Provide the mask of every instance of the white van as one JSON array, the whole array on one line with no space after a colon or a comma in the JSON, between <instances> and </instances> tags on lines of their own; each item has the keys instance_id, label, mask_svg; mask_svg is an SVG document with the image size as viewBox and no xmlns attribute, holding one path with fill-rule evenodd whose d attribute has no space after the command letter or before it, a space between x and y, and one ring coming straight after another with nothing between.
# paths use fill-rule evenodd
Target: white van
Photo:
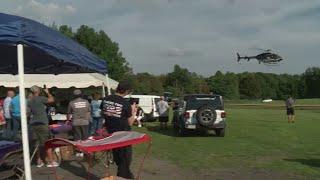
<instances>
[{"instance_id":1,"label":"white van","mask_svg":"<svg viewBox=\"0 0 320 180\"><path fill-rule=\"evenodd\" d=\"M124 97L127 99L133 98L138 100L139 105L143 111L145 118L143 118L147 121L152 120L154 120L159 117L159 115L156 108L156 104L159 100L160 102L160 96L150 95L128 95Z\"/></svg>"}]
</instances>

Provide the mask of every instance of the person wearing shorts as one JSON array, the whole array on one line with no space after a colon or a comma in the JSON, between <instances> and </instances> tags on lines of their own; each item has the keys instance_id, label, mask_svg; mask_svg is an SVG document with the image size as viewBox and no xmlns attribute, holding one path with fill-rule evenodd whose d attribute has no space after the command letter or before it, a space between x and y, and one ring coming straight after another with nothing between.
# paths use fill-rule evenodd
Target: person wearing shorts
<instances>
[{"instance_id":1,"label":"person wearing shorts","mask_svg":"<svg viewBox=\"0 0 320 180\"><path fill-rule=\"evenodd\" d=\"M294 99L290 96L286 101L286 105L287 113L288 123L293 123L295 122L295 118L294 103L295 103Z\"/></svg>"},{"instance_id":2,"label":"person wearing shorts","mask_svg":"<svg viewBox=\"0 0 320 180\"><path fill-rule=\"evenodd\" d=\"M44 162L48 157L47 167L56 167L60 165L57 162L53 161L52 154L52 149L50 148L46 150L45 149L45 142L50 138L49 127L49 122L46 110L46 105L54 102L54 98L50 93L48 89L44 89L45 94L46 92L47 97L43 96L40 96L41 92L41 88L37 86L32 86L30 89L32 93L32 96L28 102L28 106L33 119L30 120L30 127L32 132L32 136L39 148L36 155L37 155L37 167L41 167L44 166Z\"/></svg>"},{"instance_id":3,"label":"person wearing shorts","mask_svg":"<svg viewBox=\"0 0 320 180\"><path fill-rule=\"evenodd\" d=\"M82 94L81 90L77 89L73 92L75 99L70 102L68 108L68 119L72 121L74 140L77 141L86 140L89 136L89 124L91 117L91 107L88 101L88 100L82 98ZM76 153L77 158L78 157L83 157L84 153ZM71 120L70 115L72 115L72 120Z\"/></svg>"},{"instance_id":4,"label":"person wearing shorts","mask_svg":"<svg viewBox=\"0 0 320 180\"><path fill-rule=\"evenodd\" d=\"M156 104L157 110L159 114L160 129L167 129L168 116L169 106L167 102L165 101L163 96L161 96L160 99L160 101Z\"/></svg>"}]
</instances>

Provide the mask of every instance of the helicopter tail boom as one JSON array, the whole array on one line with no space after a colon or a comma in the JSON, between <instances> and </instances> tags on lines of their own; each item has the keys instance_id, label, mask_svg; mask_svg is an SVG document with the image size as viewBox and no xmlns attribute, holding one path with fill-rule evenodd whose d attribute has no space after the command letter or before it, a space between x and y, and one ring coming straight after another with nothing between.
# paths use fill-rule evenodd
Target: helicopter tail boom
<instances>
[{"instance_id":1,"label":"helicopter tail boom","mask_svg":"<svg viewBox=\"0 0 320 180\"><path fill-rule=\"evenodd\" d=\"M238 54L237 52L237 62L238 62L242 59L249 61L251 59L256 58L256 56L240 56L239 52Z\"/></svg>"}]
</instances>

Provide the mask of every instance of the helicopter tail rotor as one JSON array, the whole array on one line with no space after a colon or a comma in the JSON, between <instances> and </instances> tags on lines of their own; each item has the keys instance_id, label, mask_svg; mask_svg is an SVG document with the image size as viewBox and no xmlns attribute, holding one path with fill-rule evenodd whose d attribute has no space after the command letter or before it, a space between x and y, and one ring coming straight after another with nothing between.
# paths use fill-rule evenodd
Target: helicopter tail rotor
<instances>
[{"instance_id":1,"label":"helicopter tail rotor","mask_svg":"<svg viewBox=\"0 0 320 180\"><path fill-rule=\"evenodd\" d=\"M238 52L237 54L237 62L239 62L241 58Z\"/></svg>"}]
</instances>

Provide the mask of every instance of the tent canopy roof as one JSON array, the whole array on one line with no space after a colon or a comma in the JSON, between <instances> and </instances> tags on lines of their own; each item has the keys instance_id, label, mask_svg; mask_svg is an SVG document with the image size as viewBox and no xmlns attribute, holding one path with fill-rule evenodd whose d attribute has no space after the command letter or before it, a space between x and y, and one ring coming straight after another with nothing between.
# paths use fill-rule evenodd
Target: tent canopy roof
<instances>
[{"instance_id":1,"label":"tent canopy roof","mask_svg":"<svg viewBox=\"0 0 320 180\"><path fill-rule=\"evenodd\" d=\"M25 18L17 16L0 13L0 52L1 56L0 63L0 73L5 74L17 74L17 51L16 44L22 44L25 46L24 50L25 72L27 74L51 74L97 72L102 74L106 73L106 61L99 58L84 47L55 30L35 21Z\"/></svg>"},{"instance_id":2,"label":"tent canopy roof","mask_svg":"<svg viewBox=\"0 0 320 180\"><path fill-rule=\"evenodd\" d=\"M92 86L98 87L101 86L107 86L107 81L106 76L96 73L81 73L79 74L62 74L58 75L44 74L26 74L25 77L25 88L29 88L34 85L41 87L45 85L49 88L55 87L60 88L68 88L72 87L81 88L86 88ZM19 86L18 75L4 74L0 74L0 86L11 87L15 87ZM109 78L109 81L110 87L107 88L116 89L118 82L114 80Z\"/></svg>"}]
</instances>

